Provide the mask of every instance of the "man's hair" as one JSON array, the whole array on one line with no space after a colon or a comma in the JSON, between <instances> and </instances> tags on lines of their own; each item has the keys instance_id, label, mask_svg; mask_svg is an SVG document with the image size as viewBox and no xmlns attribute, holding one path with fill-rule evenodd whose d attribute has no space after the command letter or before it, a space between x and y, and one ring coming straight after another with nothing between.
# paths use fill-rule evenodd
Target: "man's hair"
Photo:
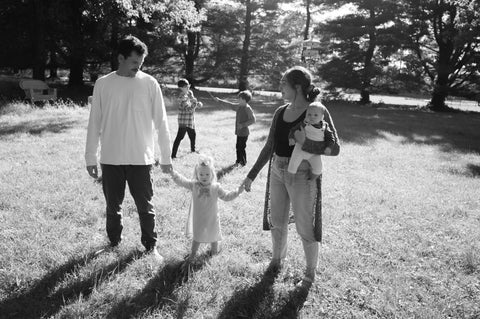
<instances>
[{"instance_id":1,"label":"man's hair","mask_svg":"<svg viewBox=\"0 0 480 319\"><path fill-rule=\"evenodd\" d=\"M242 91L238 93L238 97L243 99L248 103L252 98L252 94L249 90L245 90L243 91Z\"/></svg>"},{"instance_id":2,"label":"man's hair","mask_svg":"<svg viewBox=\"0 0 480 319\"><path fill-rule=\"evenodd\" d=\"M189 86L189 83L187 79L183 78L182 78L177 82L177 86L180 88L181 87L185 87Z\"/></svg>"},{"instance_id":3,"label":"man's hair","mask_svg":"<svg viewBox=\"0 0 480 319\"><path fill-rule=\"evenodd\" d=\"M121 54L124 58L128 58L131 54L133 52L137 53L138 55L142 55L147 56L148 54L148 49L145 43L144 43L136 37L131 35L126 36L126 37L119 41L118 46L118 54Z\"/></svg>"}]
</instances>

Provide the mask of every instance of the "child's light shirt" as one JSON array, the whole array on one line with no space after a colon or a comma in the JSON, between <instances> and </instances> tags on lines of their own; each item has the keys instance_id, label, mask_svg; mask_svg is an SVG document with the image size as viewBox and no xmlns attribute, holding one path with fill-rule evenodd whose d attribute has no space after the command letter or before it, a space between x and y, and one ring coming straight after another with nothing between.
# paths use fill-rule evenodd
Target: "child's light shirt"
<instances>
[{"instance_id":1,"label":"child's light shirt","mask_svg":"<svg viewBox=\"0 0 480 319\"><path fill-rule=\"evenodd\" d=\"M325 125L320 125L320 127L316 127L316 126L310 124L306 124L305 129L305 136L313 141L324 141L324 137Z\"/></svg>"},{"instance_id":2,"label":"child's light shirt","mask_svg":"<svg viewBox=\"0 0 480 319\"><path fill-rule=\"evenodd\" d=\"M231 201L240 195L238 191L227 192L217 183L205 186L198 182L192 180L188 180L176 173L173 178L177 184L192 191L192 197L189 210L189 215L187 221L185 232L188 238L193 235L193 240L202 243L210 243L222 240L222 236L220 222L218 214L218 200L219 198L225 201Z\"/></svg>"}]
</instances>

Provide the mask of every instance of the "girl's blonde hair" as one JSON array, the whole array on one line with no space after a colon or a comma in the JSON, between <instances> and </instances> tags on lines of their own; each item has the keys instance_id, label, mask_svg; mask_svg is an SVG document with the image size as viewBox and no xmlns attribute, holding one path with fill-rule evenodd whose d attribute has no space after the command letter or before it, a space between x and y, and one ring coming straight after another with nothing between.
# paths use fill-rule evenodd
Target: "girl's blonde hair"
<instances>
[{"instance_id":1,"label":"girl's blonde hair","mask_svg":"<svg viewBox=\"0 0 480 319\"><path fill-rule=\"evenodd\" d=\"M213 161L213 158L206 156L200 156L198 162L195 166L194 171L194 178L198 183L198 170L202 167L206 167L210 169L211 179L211 183L213 184L217 182L217 178Z\"/></svg>"}]
</instances>

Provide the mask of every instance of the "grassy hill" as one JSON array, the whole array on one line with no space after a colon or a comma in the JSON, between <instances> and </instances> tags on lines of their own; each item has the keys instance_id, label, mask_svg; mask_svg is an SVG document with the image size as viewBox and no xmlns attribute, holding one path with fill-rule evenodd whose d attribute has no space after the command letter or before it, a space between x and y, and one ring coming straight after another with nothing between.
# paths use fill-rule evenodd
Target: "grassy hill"
<instances>
[{"instance_id":1,"label":"grassy hill","mask_svg":"<svg viewBox=\"0 0 480 319\"><path fill-rule=\"evenodd\" d=\"M154 172L159 249L166 258L165 265L158 265L142 253L138 218L132 198L128 193L124 204L124 239L118 252L95 253L106 244L104 211L105 207L101 186L87 176L83 155L89 109L70 103L36 109L21 103L11 103L1 109L0 126L0 318L413 318L480 318L480 204L478 193L480 178L480 114L455 113L440 114L408 109L363 107L345 103L328 104L342 141L342 151L339 157L325 157L323 182L324 210L324 236L316 282L307 294L294 289L294 285L300 279L304 265L303 249L295 229L291 224L287 265L275 279L264 274L270 256L271 242L269 233L261 231L266 169L261 172L250 193L244 193L234 201L220 204L224 240L221 254L210 259L205 253L189 273L181 273L182 260L189 250L189 241L182 235L187 213L189 193L178 187L156 167ZM205 107L197 112L198 151L214 155L218 169L227 172L220 181L226 189L233 189L243 180L264 143L273 111L280 101L257 98L252 104L258 118L247 144L248 163L246 168L228 169L235 159L234 112L215 103L206 94L200 94ZM198 154L188 153L188 139L183 140L174 167L186 176L191 176ZM177 129L175 109L168 107L172 140Z\"/></svg>"}]
</instances>

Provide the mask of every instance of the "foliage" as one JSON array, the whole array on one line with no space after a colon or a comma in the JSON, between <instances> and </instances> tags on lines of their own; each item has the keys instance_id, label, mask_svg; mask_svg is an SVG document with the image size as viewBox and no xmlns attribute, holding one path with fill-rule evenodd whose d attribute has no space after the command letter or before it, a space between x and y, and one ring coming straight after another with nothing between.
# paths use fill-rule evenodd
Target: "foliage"
<instances>
[{"instance_id":1,"label":"foliage","mask_svg":"<svg viewBox=\"0 0 480 319\"><path fill-rule=\"evenodd\" d=\"M466 87L473 93L480 92L480 74L478 67L480 60L480 7L480 1L446 0L408 0L406 4L406 23L410 24L409 33L409 48L415 52L425 71L434 85L431 103L431 107L436 110L446 110L445 99L449 94L464 94Z\"/></svg>"},{"instance_id":2,"label":"foliage","mask_svg":"<svg viewBox=\"0 0 480 319\"><path fill-rule=\"evenodd\" d=\"M380 75L390 62L391 55L400 49L401 43L396 40L397 36L401 31L397 26L396 22L399 12L397 1L385 0L378 0L372 1L359 0L355 1L325 1L332 8L337 8L347 4L354 5L354 12L333 19L319 24L316 28L316 33L320 36L322 44L321 53L326 65L321 68L321 76L333 86L347 88L355 88L361 90L363 102L369 102L369 96L375 77ZM343 75L350 74L349 80L331 72L338 72Z\"/></svg>"}]
</instances>

